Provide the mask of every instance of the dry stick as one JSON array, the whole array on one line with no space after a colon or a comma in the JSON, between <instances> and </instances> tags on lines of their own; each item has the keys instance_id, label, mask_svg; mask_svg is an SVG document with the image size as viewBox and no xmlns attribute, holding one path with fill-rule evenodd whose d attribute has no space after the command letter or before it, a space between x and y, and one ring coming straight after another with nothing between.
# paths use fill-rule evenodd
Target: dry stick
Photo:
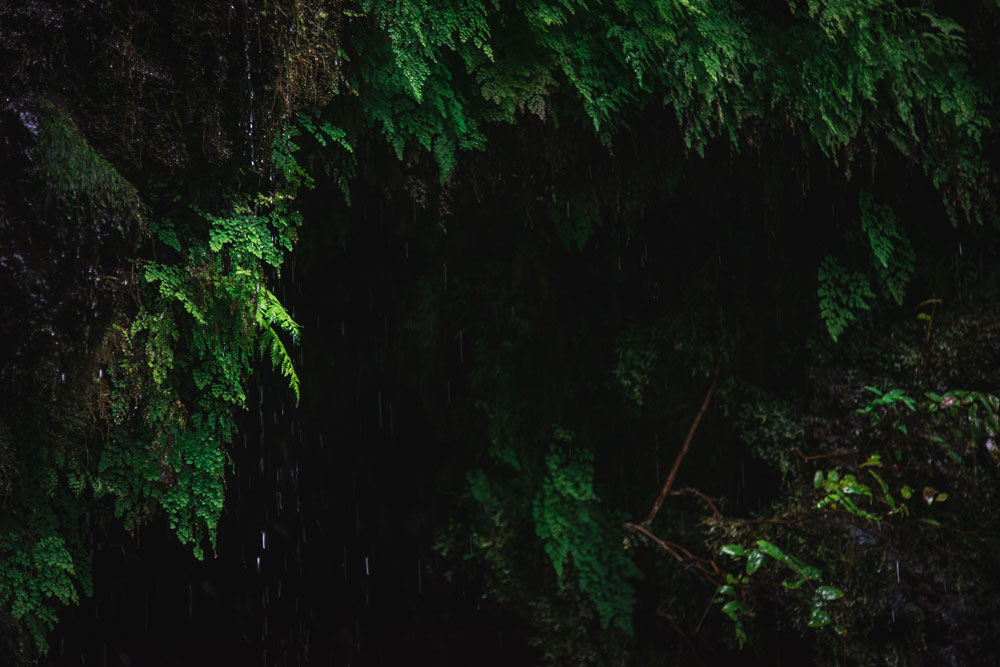
<instances>
[{"instance_id":1,"label":"dry stick","mask_svg":"<svg viewBox=\"0 0 1000 667\"><path fill-rule=\"evenodd\" d=\"M650 524L658 513L666 497L670 493L673 483L682 461L688 451L695 432L708 406L710 399L718 381L719 373L719 365L717 364L713 372L713 379L700 408L687 434L681 450L675 459L664 486L651 511L645 523Z\"/></svg>"}]
</instances>

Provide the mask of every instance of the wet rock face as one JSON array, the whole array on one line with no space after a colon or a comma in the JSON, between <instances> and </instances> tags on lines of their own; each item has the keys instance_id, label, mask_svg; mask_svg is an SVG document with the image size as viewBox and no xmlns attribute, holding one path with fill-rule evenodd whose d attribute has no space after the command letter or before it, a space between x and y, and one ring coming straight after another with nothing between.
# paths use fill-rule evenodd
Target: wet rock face
<instances>
[{"instance_id":1,"label":"wet rock face","mask_svg":"<svg viewBox=\"0 0 1000 667\"><path fill-rule=\"evenodd\" d=\"M140 228L141 204L131 187L90 148L70 119L52 106L34 99L8 100L0 112L0 288L5 296L0 302L0 396L0 494L9 493L19 457L16 449L25 438L23 429L45 424L45 430L53 429L63 416L82 413L93 398L93 375L98 372L100 346L116 309L124 306L130 259Z\"/></svg>"}]
</instances>

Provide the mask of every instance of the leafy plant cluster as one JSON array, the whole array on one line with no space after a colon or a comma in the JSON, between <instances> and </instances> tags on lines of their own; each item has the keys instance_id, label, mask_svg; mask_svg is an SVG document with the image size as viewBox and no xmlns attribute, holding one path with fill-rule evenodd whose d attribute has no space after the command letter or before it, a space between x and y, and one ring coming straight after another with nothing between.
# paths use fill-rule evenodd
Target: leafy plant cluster
<instances>
[{"instance_id":1,"label":"leafy plant cluster","mask_svg":"<svg viewBox=\"0 0 1000 667\"><path fill-rule=\"evenodd\" d=\"M992 393L976 391L927 392L918 400L899 387L884 392L870 386L865 389L875 396L856 411L868 421L861 424L851 456L862 463L825 464L827 454L799 460L798 473L787 482L793 486L811 473L811 491L803 483L793 493L801 499L779 502L767 516L774 529L755 531L718 521L748 539L757 533L755 551L733 543L720 546L721 553L746 561L745 572L727 575L725 584L719 587L716 601L734 624L739 645L748 641L747 621L756 613L755 595L773 599L777 593L751 577L767 556L786 565L798 577L782 582L784 590L796 589L805 582L815 595L797 602L803 627L827 626L834 618L837 633L852 640L850 645L829 641L830 650L842 660L859 659L846 646L864 646L874 618L889 612L889 625L906 615L906 632L921 632L924 621L916 621L917 606L899 610L892 590L905 590L926 614L933 603L917 594L925 567L941 567L952 558L946 574L958 587L982 575L971 551L951 544L954 528L972 514L980 516L984 494L996 475L995 439L999 401ZM795 558L782 558L784 551L772 546L778 537L796 543L819 567L807 567ZM820 532L808 528L816 511L825 514ZM884 588L871 580L887 569L888 586ZM823 605L844 597L835 616ZM905 583L900 568L905 570L912 583ZM890 651L899 651L882 645L877 651ZM861 652L877 650L870 645Z\"/></svg>"},{"instance_id":2,"label":"leafy plant cluster","mask_svg":"<svg viewBox=\"0 0 1000 667\"><path fill-rule=\"evenodd\" d=\"M165 254L174 254L177 260L146 262L140 308L129 325L119 325L113 336L120 347L117 364L109 370L111 435L98 463L99 495L109 495L115 499L115 512L132 531L161 507L181 542L193 545L195 556L203 556L205 541L212 546L224 498L225 448L234 432L233 410L247 407L244 386L257 357L268 360L287 380L297 399L300 381L283 338L297 343L301 329L267 286L270 271L278 272L302 219L290 205L293 193L278 191L235 199L221 216L193 208L189 220L205 223L208 238L181 240L171 219L163 219L152 227Z\"/></svg>"},{"instance_id":3,"label":"leafy plant cluster","mask_svg":"<svg viewBox=\"0 0 1000 667\"><path fill-rule=\"evenodd\" d=\"M563 450L572 443L572 435L559 429L556 435L557 443L546 457L548 473L534 502L533 511L537 534L561 582L571 565L576 570L580 591L595 604L603 628L612 624L627 632L632 633L631 614L634 603L634 591L628 579L639 578L641 574L616 540L609 521L596 502L598 498L593 489L593 456L585 449L576 449L571 460Z\"/></svg>"},{"instance_id":4,"label":"leafy plant cluster","mask_svg":"<svg viewBox=\"0 0 1000 667\"><path fill-rule=\"evenodd\" d=\"M154 257L112 274L110 257L88 256L95 281L84 308L104 316L86 338L76 344L98 348L96 358L73 359L69 345L54 352L65 363L52 386L52 425L41 430L26 420L16 432L21 438L37 438L37 444L22 452L16 464L24 470L0 528L0 603L43 652L59 606L74 603L91 587L88 511L101 516L101 498L112 499L113 513L133 532L161 511L180 540L202 558L206 547L212 549L224 497L225 448L234 433L233 410L247 407L244 386L257 358L268 359L288 381L297 398L300 384L285 341L298 342L299 327L267 286L291 249L301 218L292 206L296 186L283 179L271 193L235 197L220 216L179 201L172 216L154 217L136 189L90 146L73 123L52 105L44 104L34 160L70 238L92 224L105 253L112 250L109 236L131 251L138 242L152 246ZM65 388L67 375L76 379Z\"/></svg>"},{"instance_id":5,"label":"leafy plant cluster","mask_svg":"<svg viewBox=\"0 0 1000 667\"><path fill-rule=\"evenodd\" d=\"M916 255L909 238L901 228L891 207L876 202L870 193L863 191L859 194L860 226L868 241L872 266L881 291L898 305L902 305L906 290L915 272ZM818 272L820 314L834 343L862 310L870 310L875 297L868 275L860 271L849 272L833 256L827 256L820 265Z\"/></svg>"},{"instance_id":6,"label":"leafy plant cluster","mask_svg":"<svg viewBox=\"0 0 1000 667\"><path fill-rule=\"evenodd\" d=\"M438 3L433 2L387 3L371 0L348 19L376 29L349 29L348 39L361 58L346 79L360 96L364 118L380 129L401 158L406 145L432 152L444 178L455 170L457 151L485 147L484 125L499 120L512 123L522 114L585 120L599 136L608 139L624 128L637 108L662 103L674 112L686 146L701 152L713 136L726 136L735 146L754 135L753 128L780 119L825 154L840 162L858 139L872 133L884 136L894 148L926 169L943 192L954 215L979 216L979 206L988 195L974 184L984 168L974 148L988 127L983 96L969 75L961 26L943 15L891 3L789 3L778 21L733 2L707 3L641 2L594 6L584 2L534 2L511 8L488 2ZM937 140L963 147L949 154L942 153Z\"/></svg>"},{"instance_id":7,"label":"leafy plant cluster","mask_svg":"<svg viewBox=\"0 0 1000 667\"><path fill-rule=\"evenodd\" d=\"M529 0L521 3L365 0L352 6L299 0L248 4L226 10L176 11L179 29L156 46L183 44L177 64L132 39L148 15L126 9L106 42L116 64L92 87L80 72L62 90L126 91L127 103L110 111L88 96L75 116L98 118L87 137L54 105L46 106L35 164L71 227L109 225L124 239L131 270L115 276L114 316L100 323L100 352L80 351L86 410L68 411L72 433L29 455L20 432L15 463L46 494L23 498L0 529L0 602L42 647L57 603L71 602L86 585L86 556L75 499L108 499L130 530L163 511L177 535L200 556L214 543L234 410L246 407L245 384L257 358L268 359L299 397L300 381L288 349L301 335L298 324L271 290L302 226L301 195L318 184L334 186L346 200L387 151L410 189L413 225L445 230L427 247L462 248L480 211L480 192L520 183L519 199L503 211L505 227L541 225L554 245L522 243L511 256L481 263L482 277L447 289L423 275L422 355L451 345L449 324L472 340L469 385L475 396L463 437L481 445L465 479L468 505L478 510L473 551L501 584L546 557L534 581L551 594L527 612L562 630L581 617L614 634L633 630L638 568L621 547L617 508L638 504L629 492L612 493L608 450L632 467L642 497L659 481L642 446L618 443L614 428L598 423L616 407L600 388L615 381L646 426L676 425L682 378L704 372L721 353L708 339L744 343L767 330L719 294L739 280L738 241L708 240L706 259L675 254L677 271L645 268L620 278L632 232L651 222L648 201L674 202L691 183L695 155L717 166L715 148L742 156L791 138L796 169L814 162L843 171L845 182L883 158L914 167L935 186L950 222L990 220L996 183L981 145L989 142L995 101L972 62L964 26L944 8L887 1L789 1L764 8L746 2ZM874 535L862 550L865 567L909 549L886 525L910 519L905 501L924 488L919 531L945 528L959 497L952 471L919 467L911 447L944 455L944 465L974 468L996 460L996 398L988 392L926 393L922 404L901 389L883 393L848 419L878 418L865 426L861 466L791 456L817 424L770 396L737 409L756 426L745 434L753 451L784 473L788 501L769 509L777 520L832 524L814 552L799 538L731 526L727 551L746 565L718 591L725 613L738 623L754 610L750 592L766 558L793 573L784 589L813 592L801 601L803 625L826 625L838 593L861 601L860 576L844 565L845 535ZM808 269L817 278L821 320L835 343L882 292L899 306L922 268L915 249L918 225L863 188L845 237L865 240L866 268L830 254ZM635 302L613 290L637 284L678 284L692 294L663 307L664 324L633 326ZM718 201L667 209L671 231L699 232ZM591 282L582 304L564 305L548 293L559 268ZM108 146L139 146L118 153L129 179L88 143L114 126ZM658 157L617 170L600 167L614 155L640 156L647 140ZM680 305L710 313L684 336ZM552 444L552 423L572 423L589 444L560 430ZM27 507L49 507L45 520L28 527ZM182 104L207 90L211 103L196 111ZM191 81L189 95L169 95L170 81ZM99 25L113 23L112 12L95 7ZM575 153L595 137L601 153ZM509 595L523 602L530 592L523 586ZM678 360L665 377L666 350ZM143 171L144 149L157 167ZM844 613L845 632L860 627ZM461 214L448 215L452 193ZM940 551L932 533L918 533Z\"/></svg>"},{"instance_id":8,"label":"leafy plant cluster","mask_svg":"<svg viewBox=\"0 0 1000 667\"><path fill-rule=\"evenodd\" d=\"M722 604L721 610L733 623L740 648L749 640L743 622L744 617L753 615L751 608L745 601L750 577L759 571L765 563L765 556L784 566L795 575L781 581L782 588L788 591L794 591L807 584L811 595L809 605L807 626L811 628L825 627L831 624L831 617L823 603L843 598L843 591L831 585L815 585L821 578L821 573L816 567L805 565L797 558L788 554L776 545L760 538L750 550L736 544L725 545L720 550L722 554L745 561L744 573L726 575L726 583L717 587L715 603ZM844 634L844 627L837 625L833 629L839 634Z\"/></svg>"}]
</instances>

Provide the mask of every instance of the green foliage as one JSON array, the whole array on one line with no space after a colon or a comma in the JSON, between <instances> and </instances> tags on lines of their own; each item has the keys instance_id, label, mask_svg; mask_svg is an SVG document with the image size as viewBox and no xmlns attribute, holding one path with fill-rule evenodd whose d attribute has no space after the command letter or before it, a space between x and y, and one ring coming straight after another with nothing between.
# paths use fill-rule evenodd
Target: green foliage
<instances>
[{"instance_id":1,"label":"green foliage","mask_svg":"<svg viewBox=\"0 0 1000 667\"><path fill-rule=\"evenodd\" d=\"M42 537L31 544L19 543L18 538L10 535L0 535L0 554L5 566L0 572L0 605L9 610L15 620L24 622L39 651L47 651L46 635L58 620L52 602L64 605L78 602L76 563L70 554L63 539L55 534Z\"/></svg>"},{"instance_id":2,"label":"green foliage","mask_svg":"<svg viewBox=\"0 0 1000 667\"><path fill-rule=\"evenodd\" d=\"M357 164L353 146L350 141L346 130L334 124L328 119L323 117L319 109L300 113L295 124L288 125L283 132L285 136L276 142L272 154L272 160L285 173L286 181L292 190L302 187L310 190L314 185L314 180L310 173L317 173L321 171L335 182L348 204L351 202L350 183L356 174ZM311 160L308 171L299 164L295 156L300 147L292 140L302 135L300 128L321 147L322 160ZM326 150L335 147L341 150Z\"/></svg>"},{"instance_id":3,"label":"green foliage","mask_svg":"<svg viewBox=\"0 0 1000 667\"><path fill-rule=\"evenodd\" d=\"M790 452L795 447L799 446L805 434L800 415L791 402L757 389L741 399L734 421L740 436L750 447L754 455L763 460L786 476L792 473L794 468Z\"/></svg>"},{"instance_id":4,"label":"green foliage","mask_svg":"<svg viewBox=\"0 0 1000 667\"><path fill-rule=\"evenodd\" d=\"M936 563L934 573L947 569L958 578L968 577L981 555L950 530L973 513L989 524L988 514L980 514L980 500L994 482L997 461L991 446L1000 426L996 417L1000 401L991 393L971 391L925 392L923 398L915 398L913 389L898 387L884 391L873 385L863 387L871 396L854 414L869 418L852 422L853 437L845 434L832 441L820 454L793 460L784 497L765 516L776 522L773 530L758 522L744 524L726 537L739 535L743 544L753 541L754 549L727 542L719 551L746 564L743 571L728 575L715 600L735 625L739 644L750 640L761 597L776 601L790 609L790 618L802 628L829 625L848 641L816 639L829 647L832 662L846 660L853 650L866 657L872 647L883 645L867 639L873 620L893 589L907 589L909 596L920 583L906 584L894 559ZM803 575L805 582L785 579L780 593L764 567L770 558ZM800 422L800 441L821 437L827 426L811 430L807 415L789 417ZM925 627L926 619L909 611L905 623L915 623L914 632ZM805 557L786 561L788 549L771 547L786 543ZM810 572L803 563L806 557L822 566ZM877 574L886 570L888 582L881 586ZM823 519L815 523L810 514L820 510ZM840 454L848 446L858 448L845 457ZM920 568L912 568L908 576L918 579ZM806 588L812 591L811 598L802 597ZM844 596L848 602L829 605ZM899 621L904 610L893 611Z\"/></svg>"},{"instance_id":5,"label":"green foliage","mask_svg":"<svg viewBox=\"0 0 1000 667\"><path fill-rule=\"evenodd\" d=\"M16 186L16 201L0 199L0 226L4 229L0 252L6 273L11 256L24 261L7 300L9 304L30 295L30 304L5 311L3 333L9 347L24 345L6 337L20 329L29 332L24 349L10 350L2 363L4 377L18 382L7 382L0 400L0 616L5 622L0 639L15 633L24 639L23 652L10 656L17 660L47 650L47 635L57 621L57 610L91 593L90 487L95 475L91 460L95 404L100 392L89 378L91 346L97 346L116 287L123 277L118 263L106 256L130 248L130 242L142 232L148 212L133 185L93 148L66 112L43 100L34 108L26 105L20 116L29 130L37 133L30 145L30 170L23 174L14 169L10 182ZM11 216L7 208L28 207L28 217ZM88 272L81 276L67 257L74 257ZM9 656L0 649L0 661Z\"/></svg>"},{"instance_id":6,"label":"green foliage","mask_svg":"<svg viewBox=\"0 0 1000 667\"><path fill-rule=\"evenodd\" d=\"M851 322L855 320L857 311L862 310L870 310L869 302L875 298L866 277L860 272L849 273L832 256L826 256L818 270L818 293L821 316L834 343L842 335Z\"/></svg>"},{"instance_id":7,"label":"green foliage","mask_svg":"<svg viewBox=\"0 0 1000 667\"><path fill-rule=\"evenodd\" d=\"M902 305L906 288L913 275L915 268L915 254L908 238L900 229L892 209L884 205L877 204L868 192L862 192L859 198L861 213L861 225L869 240L874 259L875 268L886 291L898 305Z\"/></svg>"},{"instance_id":8,"label":"green foliage","mask_svg":"<svg viewBox=\"0 0 1000 667\"><path fill-rule=\"evenodd\" d=\"M433 153L444 178L455 169L457 150L483 148L482 124L495 121L514 122L519 113L583 117L604 141L626 126L634 108L661 103L675 113L686 147L702 152L710 139L722 135L736 146L761 123L788 128L835 160L860 137L877 135L924 169L941 190L951 216L976 217L991 194L980 185L987 166L977 157L976 148L988 126L984 94L969 76L961 27L943 15L889 3L788 3L795 20L778 22L734 2L702 3L649 1L598 6L583 2L536 1L512 7L489 2L438 3L426 2L383 3L371 0L363 6L380 35L353 30L361 77L351 85L360 93L364 116L381 126L386 139L401 157L405 145L415 145ZM889 292L896 298L901 285L895 278Z\"/></svg>"},{"instance_id":9,"label":"green foliage","mask_svg":"<svg viewBox=\"0 0 1000 667\"><path fill-rule=\"evenodd\" d=\"M657 327L633 327L622 332L618 337L615 348L615 359L612 374L625 396L639 408L643 405L645 391L651 381L654 370L660 358L661 347L665 344L662 328Z\"/></svg>"},{"instance_id":10,"label":"green foliage","mask_svg":"<svg viewBox=\"0 0 1000 667\"><path fill-rule=\"evenodd\" d=\"M114 497L116 512L133 531L160 506L181 542L191 544L197 557L202 557L204 540L214 545L216 526L223 504L224 448L233 435L232 409L245 406L244 383L248 377L256 348L285 376L298 399L299 380L279 332L297 339L300 329L265 285L264 266L279 268L301 219L287 208L288 195L277 193L248 200L237 199L225 215L213 215L195 208L196 218L208 222L207 241L189 241L188 247L174 247L185 260L177 263L151 262L145 266L145 278L150 289L130 327L120 329L122 353L111 375L113 385L112 418L115 427L97 465L102 480L96 492ZM154 227L154 231L171 245L177 237L168 220Z\"/></svg>"},{"instance_id":11,"label":"green foliage","mask_svg":"<svg viewBox=\"0 0 1000 667\"><path fill-rule=\"evenodd\" d=\"M859 506L860 500L856 502L851 496L865 497L870 504L873 500L873 495L869 486L857 480L853 474L848 474L841 477L837 471L829 470L824 477L822 471L817 471L814 480L814 486L828 494L817 503L817 508L832 507L839 507L851 514L872 523L879 523L880 518ZM892 502L891 496L887 495L888 502Z\"/></svg>"},{"instance_id":12,"label":"green foliage","mask_svg":"<svg viewBox=\"0 0 1000 667\"><path fill-rule=\"evenodd\" d=\"M598 213L587 202L573 201L567 199L564 206L557 203L549 206L549 215L553 222L559 239L567 250L583 252L588 240L600 225L601 221Z\"/></svg>"},{"instance_id":13,"label":"green foliage","mask_svg":"<svg viewBox=\"0 0 1000 667\"><path fill-rule=\"evenodd\" d=\"M536 532L559 578L566 576L569 564L575 568L580 589L596 607L603 627L615 626L627 632L632 633L631 617L635 593L628 579L640 577L640 573L622 547L613 524L601 508L593 488L593 455L585 449L576 448L570 457L565 451L572 446L572 435L557 430L557 444L553 445L546 459L547 474L534 504L533 513L536 523Z\"/></svg>"},{"instance_id":14,"label":"green foliage","mask_svg":"<svg viewBox=\"0 0 1000 667\"><path fill-rule=\"evenodd\" d=\"M812 628L829 626L832 620L824 603L842 598L844 594L840 589L829 585L816 585L821 579L821 571L815 567L803 564L798 558L789 554L773 543L763 539L757 539L754 548L747 549L737 544L728 544L721 547L720 553L745 562L744 572L735 575L731 573L727 574L726 583L719 586L716 592L714 603L722 604L721 611L733 622L740 649L747 643L748 637L743 621L745 617L753 616L752 607L746 602L747 590L752 578L765 565L765 556L782 565L792 572L793 576L782 580L781 585L785 591L798 591L805 583L812 592L807 609L802 611L807 615L806 626ZM844 628L840 625L833 627L838 634L844 634Z\"/></svg>"},{"instance_id":15,"label":"green foliage","mask_svg":"<svg viewBox=\"0 0 1000 667\"><path fill-rule=\"evenodd\" d=\"M848 179L884 156L926 173L952 221L981 219L994 205L995 178L981 146L996 143L990 132L995 90L959 24L940 9L895 2L795 0L765 8L746 2L530 0L510 5L495 1L365 0L355 8L308 2L246 10L249 21L269 26L272 72L243 51L188 65L206 79L251 65L267 130L249 137L250 150L270 139L274 182L258 193L267 176L233 159L244 147L228 144L218 117L246 112L243 101L190 116L156 100L121 110L134 126L139 114L163 136L142 195L89 145L66 112L43 104L35 164L63 214L80 224L127 230L149 224L151 235L132 258L140 282L120 287L130 300L105 338L107 378L94 383L94 422L108 428L91 465L56 453L37 464L41 487L66 489L34 504L46 507L78 497L108 498L131 530L162 510L179 537L201 557L222 509L225 451L256 355L269 360L299 399L300 383L287 346L301 335L299 327L271 290L302 222L294 198L326 177L348 198L359 168L376 164L384 143L402 163L381 185L390 200L394 176L423 178L428 155L443 183L462 181L463 152L535 140L542 168L483 159L466 182L478 202L480 184L543 178L544 188L510 204L510 217L546 213L567 253L519 252L514 268L492 269L451 316L464 327L477 297L505 314L468 325L477 368L469 374L485 452L466 476L470 503L486 512L472 531L472 556L485 559L495 580L510 583L534 529L552 565L538 580L560 589L532 606L534 617L563 632L591 610L604 627L630 631L637 568L619 546L608 494L595 492L595 455L562 432L549 450L548 425L585 404L593 376L575 370L614 340L613 375L629 401L642 408L670 343L676 365L704 373L718 355L702 329L666 325L607 332L574 331L546 347L542 342L557 320L540 316L559 298L530 270L533 262L586 272L577 255L600 261L598 247L640 229L653 188L629 190L629 181L662 179L663 163L642 162L601 183L599 159L560 173L558 161L582 161L574 150L589 134L617 156L648 140L630 129L677 123L653 151L712 155L713 142L735 153L789 143L801 144L802 167L837 165ZM872 416L868 445L886 447L855 472L805 471L789 453L821 429L826 442L856 442L830 425L857 417L854 403L809 422L796 404L761 392L736 408L738 432L758 456L783 472L790 514L823 507L832 527L876 530L907 515L907 500L923 488L925 522L952 490L945 471L894 478L878 455L904 465L908 446L925 446L947 465L976 466L977 455L998 462L996 400L989 392L949 392L919 406L902 388L878 394L861 412ZM37 642L52 621L52 604L73 600L87 561L68 531L74 515L63 507L42 528L0 523L0 603L30 626ZM859 196L860 226L872 256L873 280L827 256L818 269L820 315L835 342L875 299L874 284L900 305L920 266L906 230L891 208L866 191ZM781 582L794 591L817 583L814 573L765 534L746 540L746 570L721 591L724 613L738 623L754 610L740 590L771 561L794 574ZM766 334L756 323L731 325L732 306L706 268L676 289L697 293L734 337ZM804 606L806 626L824 626L840 589L820 585ZM200 137L211 173L183 173L184 135ZM416 327L427 352L451 335L432 314ZM129 76L155 70L130 42L121 48ZM9 463L6 442L0 448L0 483L23 462ZM720 234L717 266L739 266ZM624 285L602 275L586 297ZM128 164L143 164L124 130L114 139L129 147ZM482 284L530 283L523 293ZM567 145L547 141L568 128ZM524 134L496 128L501 123L523 126ZM686 176L688 164L679 158L669 163ZM70 98L78 81L58 89Z\"/></svg>"},{"instance_id":16,"label":"green foliage","mask_svg":"<svg viewBox=\"0 0 1000 667\"><path fill-rule=\"evenodd\" d=\"M132 235L129 231L132 226L141 226L146 215L145 207L133 185L128 181L106 160L96 153L67 114L48 102L40 102L41 116L38 128L38 140L34 153L34 166L42 175L50 192L62 200L63 212L73 214L80 225L113 225L123 234Z\"/></svg>"}]
</instances>

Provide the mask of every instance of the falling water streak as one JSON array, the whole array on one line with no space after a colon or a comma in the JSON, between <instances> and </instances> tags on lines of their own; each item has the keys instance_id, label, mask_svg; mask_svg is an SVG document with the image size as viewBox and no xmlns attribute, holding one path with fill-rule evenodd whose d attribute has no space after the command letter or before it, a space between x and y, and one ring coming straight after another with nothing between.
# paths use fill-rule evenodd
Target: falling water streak
<instances>
[{"instance_id":1,"label":"falling water streak","mask_svg":"<svg viewBox=\"0 0 1000 667\"><path fill-rule=\"evenodd\" d=\"M247 129L250 152L250 161L251 167L256 168L255 141L254 135L255 125L254 108L255 96L252 83L252 70L249 52L250 50L248 35L244 38L245 68L249 101L248 110Z\"/></svg>"},{"instance_id":2,"label":"falling water streak","mask_svg":"<svg viewBox=\"0 0 1000 667\"><path fill-rule=\"evenodd\" d=\"M654 448L655 460L656 482L659 483L660 479L660 469L659 452L658 437L658 433L654 435Z\"/></svg>"},{"instance_id":3,"label":"falling water streak","mask_svg":"<svg viewBox=\"0 0 1000 667\"><path fill-rule=\"evenodd\" d=\"M900 579L899 562L897 559L895 563L896 567L897 583L900 583Z\"/></svg>"}]
</instances>

